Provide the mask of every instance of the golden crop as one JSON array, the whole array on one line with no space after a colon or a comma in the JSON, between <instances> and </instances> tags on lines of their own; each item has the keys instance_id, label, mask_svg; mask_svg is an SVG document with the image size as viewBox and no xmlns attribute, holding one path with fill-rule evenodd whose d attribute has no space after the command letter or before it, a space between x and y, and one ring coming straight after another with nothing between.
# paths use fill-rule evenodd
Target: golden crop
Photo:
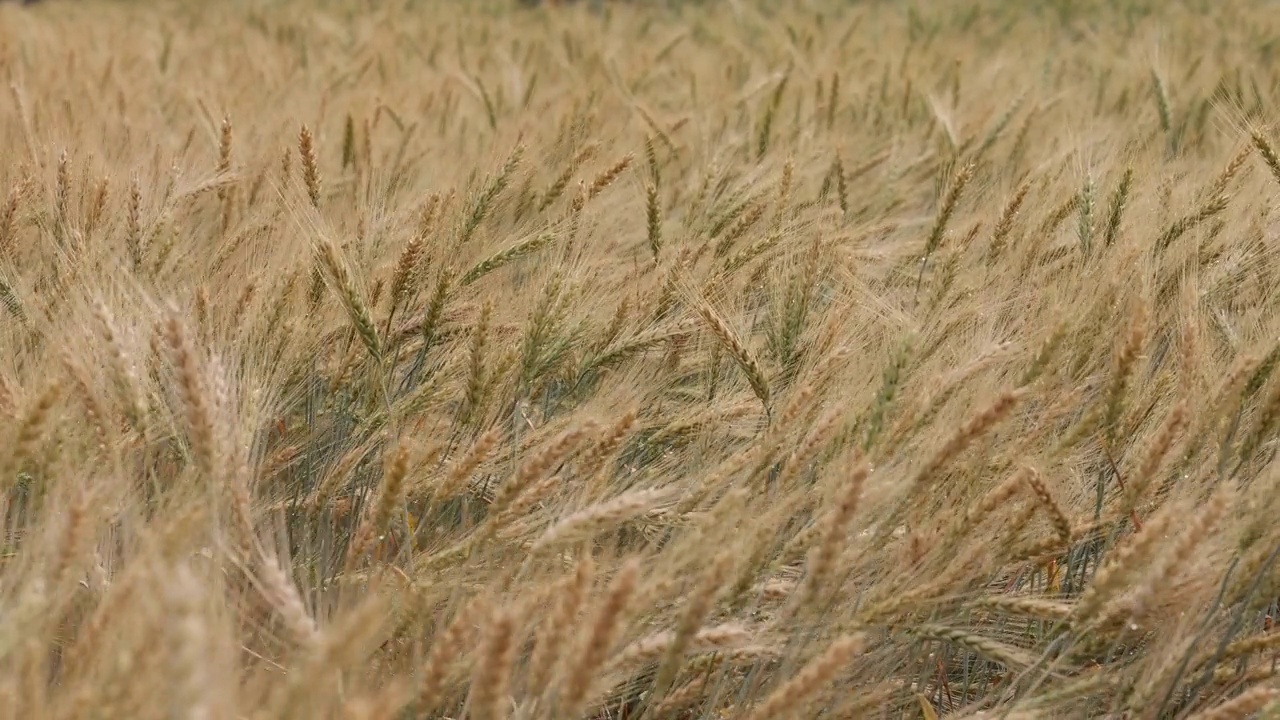
<instances>
[{"instance_id":1,"label":"golden crop","mask_svg":"<svg viewBox=\"0 0 1280 720\"><path fill-rule=\"evenodd\" d=\"M706 2L527 8L499 1L57 2L0 5L0 597L0 718L338 719L1211 718L1280 717L1274 618L1279 597L1280 293L1280 77L1274 71L1280 13L1265 1Z\"/></svg>"}]
</instances>

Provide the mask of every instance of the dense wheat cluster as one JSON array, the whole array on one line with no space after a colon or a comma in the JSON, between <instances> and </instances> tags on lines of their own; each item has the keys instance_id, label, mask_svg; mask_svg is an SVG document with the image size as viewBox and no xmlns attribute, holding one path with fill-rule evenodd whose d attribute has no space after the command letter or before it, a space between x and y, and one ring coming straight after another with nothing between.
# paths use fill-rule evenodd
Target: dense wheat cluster
<instances>
[{"instance_id":1,"label":"dense wheat cluster","mask_svg":"<svg viewBox=\"0 0 1280 720\"><path fill-rule=\"evenodd\" d=\"M1280 713L1280 605L1280 372L1280 139L1279 12L1259 2L721 2L520 9L517 2L232 2L0 3L0 714L0 718L388 719L1241 718Z\"/></svg>"}]
</instances>

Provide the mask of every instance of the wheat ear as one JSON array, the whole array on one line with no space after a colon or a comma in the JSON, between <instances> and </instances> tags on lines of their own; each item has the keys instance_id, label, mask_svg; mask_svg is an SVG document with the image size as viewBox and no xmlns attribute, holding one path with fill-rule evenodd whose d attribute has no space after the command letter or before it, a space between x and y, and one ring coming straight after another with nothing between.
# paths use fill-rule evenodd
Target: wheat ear
<instances>
[{"instance_id":1,"label":"wheat ear","mask_svg":"<svg viewBox=\"0 0 1280 720\"><path fill-rule=\"evenodd\" d=\"M604 601L598 609L587 634L575 660L569 667L562 694L558 699L558 707L562 717L576 717L583 708L596 671L604 662L611 649L624 621L627 607L635 591L639 576L639 561L633 558L623 565L610 587Z\"/></svg>"},{"instance_id":2,"label":"wheat ear","mask_svg":"<svg viewBox=\"0 0 1280 720\"><path fill-rule=\"evenodd\" d=\"M761 401L767 413L772 414L772 398L769 384L765 376L762 365L755 355L742 341L719 312L706 299L698 299L696 310L707 326L744 372L756 397Z\"/></svg>"},{"instance_id":3,"label":"wheat ear","mask_svg":"<svg viewBox=\"0 0 1280 720\"><path fill-rule=\"evenodd\" d=\"M832 681L843 666L862 650L863 640L862 635L845 635L837 638L820 654L811 660L790 679L778 687L747 715L743 716L743 720L770 720L801 715L803 707L826 685Z\"/></svg>"}]
</instances>

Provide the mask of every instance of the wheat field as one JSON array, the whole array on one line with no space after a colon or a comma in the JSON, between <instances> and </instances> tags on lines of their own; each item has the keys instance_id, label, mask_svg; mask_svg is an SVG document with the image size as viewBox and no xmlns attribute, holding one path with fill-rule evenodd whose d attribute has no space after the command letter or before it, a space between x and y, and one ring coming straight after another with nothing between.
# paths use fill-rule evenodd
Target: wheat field
<instances>
[{"instance_id":1,"label":"wheat field","mask_svg":"<svg viewBox=\"0 0 1280 720\"><path fill-rule=\"evenodd\" d=\"M234 0L216 3L54 0L30 6L0 2L0 670L0 720L99 718L226 720L957 718L1280 718L1280 514L1280 264L1280 77L1274 72L1280 17L1266 2L869 2L728 0L524 8L513 2Z\"/></svg>"}]
</instances>

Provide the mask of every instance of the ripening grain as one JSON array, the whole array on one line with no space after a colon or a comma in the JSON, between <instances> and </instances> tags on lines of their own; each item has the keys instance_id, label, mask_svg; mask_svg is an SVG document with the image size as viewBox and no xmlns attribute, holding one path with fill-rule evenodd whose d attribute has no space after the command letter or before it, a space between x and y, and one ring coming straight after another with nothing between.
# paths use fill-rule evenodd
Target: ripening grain
<instances>
[{"instance_id":1,"label":"ripening grain","mask_svg":"<svg viewBox=\"0 0 1280 720\"><path fill-rule=\"evenodd\" d=\"M312 0L219 2L55 0L0 4L0 714L17 718L704 720L728 718L1243 718L1275 711L1280 595L1280 373L1280 78L1271 70L1280 15L1258 2L890 2L721 0L576 3Z\"/></svg>"}]
</instances>

